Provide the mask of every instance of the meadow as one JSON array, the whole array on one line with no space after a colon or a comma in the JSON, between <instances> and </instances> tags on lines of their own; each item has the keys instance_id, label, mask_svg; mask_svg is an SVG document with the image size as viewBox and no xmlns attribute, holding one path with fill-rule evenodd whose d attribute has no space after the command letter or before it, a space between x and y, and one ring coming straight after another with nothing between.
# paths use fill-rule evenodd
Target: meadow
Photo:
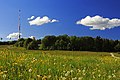
<instances>
[{"instance_id":1,"label":"meadow","mask_svg":"<svg viewBox=\"0 0 120 80\"><path fill-rule=\"evenodd\" d=\"M11 46L0 46L0 80L120 80L120 59L116 59L112 57L111 56L109 53L105 52L96 52L78 51L50 51L32 50L26 50L23 48L18 48ZM119 54L115 53L113 53L117 56L119 56Z\"/></svg>"}]
</instances>

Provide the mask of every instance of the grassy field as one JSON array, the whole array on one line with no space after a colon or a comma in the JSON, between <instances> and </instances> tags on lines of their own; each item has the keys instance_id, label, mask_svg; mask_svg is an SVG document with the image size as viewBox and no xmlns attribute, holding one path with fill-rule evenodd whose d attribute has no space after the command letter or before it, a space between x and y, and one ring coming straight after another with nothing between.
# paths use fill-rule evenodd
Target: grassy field
<instances>
[{"instance_id":1,"label":"grassy field","mask_svg":"<svg viewBox=\"0 0 120 80\"><path fill-rule=\"evenodd\" d=\"M120 59L116 59L112 57L111 57L109 53L102 52L98 52L74 51L49 51L31 50L26 50L23 48L16 48L12 46L0 46L0 80L120 80ZM113 53L117 56L119 56L119 54L115 53Z\"/></svg>"}]
</instances>

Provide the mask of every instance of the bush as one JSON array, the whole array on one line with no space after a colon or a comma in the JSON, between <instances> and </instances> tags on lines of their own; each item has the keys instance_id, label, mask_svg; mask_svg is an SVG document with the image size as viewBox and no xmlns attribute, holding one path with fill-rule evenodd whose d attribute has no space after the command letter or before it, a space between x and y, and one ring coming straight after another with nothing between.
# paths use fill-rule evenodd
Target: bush
<instances>
[{"instance_id":1,"label":"bush","mask_svg":"<svg viewBox=\"0 0 120 80\"><path fill-rule=\"evenodd\" d=\"M36 40L34 40L28 44L27 49L30 50L37 50L39 47Z\"/></svg>"}]
</instances>

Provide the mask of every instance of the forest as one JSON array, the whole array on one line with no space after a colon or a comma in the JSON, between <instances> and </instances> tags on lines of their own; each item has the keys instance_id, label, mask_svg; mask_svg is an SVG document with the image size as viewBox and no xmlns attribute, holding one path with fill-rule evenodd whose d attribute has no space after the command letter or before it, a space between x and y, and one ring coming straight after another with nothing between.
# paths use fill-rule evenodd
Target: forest
<instances>
[{"instance_id":1,"label":"forest","mask_svg":"<svg viewBox=\"0 0 120 80\"><path fill-rule=\"evenodd\" d=\"M34 38L35 39L27 38L29 39L24 39L22 38L17 41L14 45L15 46L19 47L23 47L29 50L35 50L39 49L44 50L61 50L76 51L89 51L104 52L119 52L120 50L120 41L118 40L113 40L102 38L99 36L95 37L95 38L87 36L81 37L73 36L69 36L65 34L66 35L61 35L57 36L51 35L46 36L42 39L37 40Z\"/></svg>"}]
</instances>

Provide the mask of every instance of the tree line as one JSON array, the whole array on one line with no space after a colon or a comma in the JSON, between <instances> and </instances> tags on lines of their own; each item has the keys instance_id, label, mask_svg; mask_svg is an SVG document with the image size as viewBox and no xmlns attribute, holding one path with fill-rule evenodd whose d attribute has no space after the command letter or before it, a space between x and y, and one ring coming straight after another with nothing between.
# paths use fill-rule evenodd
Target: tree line
<instances>
[{"instance_id":1,"label":"tree line","mask_svg":"<svg viewBox=\"0 0 120 80\"><path fill-rule=\"evenodd\" d=\"M66 35L62 35L56 36L52 35L50 36L46 36L41 40L42 39L37 40L28 38L29 39L24 39L22 38L18 40L15 44L15 46L20 47L25 47L26 49L35 50L33 49L49 50L63 50L78 51L95 51L99 52L97 51L104 52L119 52L120 50L120 41L116 40L113 40L102 38L99 36L98 36L95 38L87 36L83 37L71 36Z\"/></svg>"},{"instance_id":2,"label":"tree line","mask_svg":"<svg viewBox=\"0 0 120 80\"><path fill-rule=\"evenodd\" d=\"M18 41L0 41L0 45L12 45L16 43Z\"/></svg>"},{"instance_id":3,"label":"tree line","mask_svg":"<svg viewBox=\"0 0 120 80\"><path fill-rule=\"evenodd\" d=\"M25 38L22 38L18 39L18 40L14 45L14 46L19 47L23 47L28 50L38 50L39 48L39 44L41 44L41 39L37 40L35 38L31 39L32 38L23 39Z\"/></svg>"}]
</instances>

